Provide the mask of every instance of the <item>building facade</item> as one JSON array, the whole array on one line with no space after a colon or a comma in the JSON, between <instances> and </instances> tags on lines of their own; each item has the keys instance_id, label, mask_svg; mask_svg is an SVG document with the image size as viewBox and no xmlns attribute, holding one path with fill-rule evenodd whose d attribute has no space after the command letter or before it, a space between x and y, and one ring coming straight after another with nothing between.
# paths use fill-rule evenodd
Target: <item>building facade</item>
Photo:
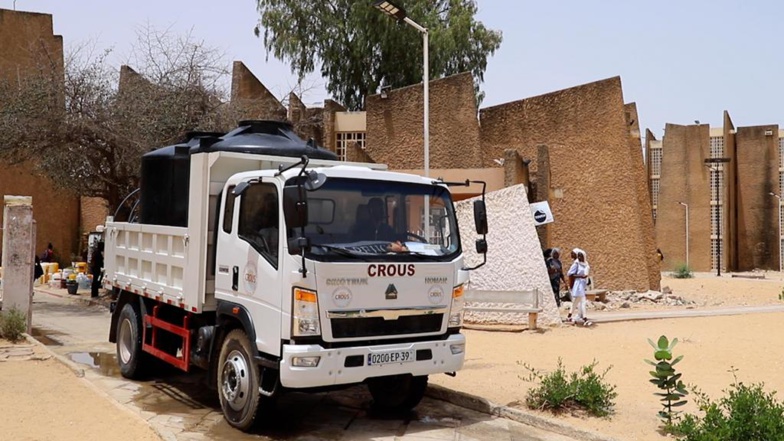
<instances>
[{"instance_id":1,"label":"building facade","mask_svg":"<svg viewBox=\"0 0 784 441\"><path fill-rule=\"evenodd\" d=\"M17 163L6 161L0 165L3 171L0 175L0 194L5 195L32 196L33 212L37 230L35 247L38 253L44 250L50 241L54 246L55 256L60 262L70 264L72 257L79 253L82 230L80 226L81 205L78 196L63 190L56 183L35 173L35 164L31 162ZM35 71L63 77L63 37L53 34L53 23L51 15L0 9L0 81L14 83L22 80L28 72ZM0 224L2 221L2 210L0 210Z\"/></svg>"},{"instance_id":2,"label":"building facade","mask_svg":"<svg viewBox=\"0 0 784 441\"><path fill-rule=\"evenodd\" d=\"M756 269L779 270L782 262L781 205L784 140L784 131L780 131L777 124L735 128L728 112L724 112L723 127L710 127L706 124L683 125L667 124L661 141L648 130L646 140L646 156L657 242L667 259L665 267L670 269L685 263L694 271L748 271Z\"/></svg>"}]
</instances>

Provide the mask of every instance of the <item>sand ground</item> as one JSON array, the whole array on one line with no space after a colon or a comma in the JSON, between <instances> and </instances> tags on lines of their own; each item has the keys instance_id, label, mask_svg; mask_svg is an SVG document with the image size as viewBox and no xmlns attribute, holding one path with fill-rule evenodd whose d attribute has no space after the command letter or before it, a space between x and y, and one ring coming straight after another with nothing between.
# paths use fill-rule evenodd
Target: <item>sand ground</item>
<instances>
[{"instance_id":1,"label":"sand ground","mask_svg":"<svg viewBox=\"0 0 784 441\"><path fill-rule=\"evenodd\" d=\"M734 367L739 380L747 383L764 382L768 390L784 391L784 347L779 342L784 312L733 316L608 323L586 328L568 326L516 333L465 331L468 339L466 367L454 378L442 375L431 377L431 382L484 397L496 403L522 406L527 390L534 384L527 381L527 372L518 361L545 372L554 369L560 357L568 371L574 371L596 359L599 370L612 366L606 377L609 382L616 385L618 394L614 416L602 419L568 415L556 417L576 426L626 440L664 440L657 431L659 403L653 393L658 390L648 382L648 366L642 360L653 356L646 340L663 334L681 341L674 351L685 358L678 366L685 382L698 387L713 397L718 397L734 380L729 370ZM0 361L0 423L4 438L19 440L153 440L159 438L145 423L128 415L54 359L48 358L42 348L34 347L37 357L28 357L23 361ZM707 309L716 307L784 304L779 298L784 286L784 274L767 272L763 280L699 274L693 279L679 280L663 275L662 286L669 286L675 294L696 302L691 308ZM634 310L662 309L654 305L634 305ZM697 412L691 402L684 410ZM0 340L0 349L9 344Z\"/></svg>"},{"instance_id":2,"label":"sand ground","mask_svg":"<svg viewBox=\"0 0 784 441\"><path fill-rule=\"evenodd\" d=\"M11 357L6 361L0 361L0 431L0 438L10 440L101 440L153 441L161 439L146 423L128 410L116 405L91 386L86 380L76 377L72 371L51 356L41 347L23 342L13 346L33 352L31 356L21 357ZM0 339L0 353L10 351L8 342Z\"/></svg>"},{"instance_id":3,"label":"sand ground","mask_svg":"<svg viewBox=\"0 0 784 441\"><path fill-rule=\"evenodd\" d=\"M656 415L661 407L653 394L659 390L648 382L650 368L643 360L653 358L653 351L647 343L648 338L655 340L663 334L681 341L674 349L675 355L684 355L683 361L677 365L686 385L694 385L715 399L735 380L730 370L734 368L739 381L746 383L764 382L767 390L784 391L784 346L779 343L784 313L765 313L734 316L655 320L598 324L590 328L568 326L531 332L511 333L467 331L467 363L455 379L443 376L432 377L432 382L484 397L498 404L507 404L522 408L527 391L536 384L527 381L528 373L519 363L525 363L538 370L548 372L554 370L560 357L568 373L596 360L600 371L611 367L606 377L608 382L617 386L615 414L608 418L599 418L564 415L556 417L575 426L609 435L621 440L662 440L667 438L656 431L660 425ZM691 308L707 309L717 307L783 304L779 298L784 282L780 273L768 273L764 280L747 279L701 274L694 279L682 280L663 277L661 285L671 287L673 293L698 303ZM684 411L698 413L691 399ZM635 310L646 310L644 306L634 306ZM659 305L648 309L663 309ZM671 309L686 309L682 306Z\"/></svg>"}]
</instances>

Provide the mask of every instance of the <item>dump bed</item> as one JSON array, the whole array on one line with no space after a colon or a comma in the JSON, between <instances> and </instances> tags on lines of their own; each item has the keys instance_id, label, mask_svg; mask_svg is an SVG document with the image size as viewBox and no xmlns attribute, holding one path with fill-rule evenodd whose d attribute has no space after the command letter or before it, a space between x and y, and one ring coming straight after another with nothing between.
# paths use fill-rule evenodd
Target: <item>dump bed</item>
<instances>
[{"instance_id":1,"label":"dump bed","mask_svg":"<svg viewBox=\"0 0 784 441\"><path fill-rule=\"evenodd\" d=\"M119 223L109 222L105 231L105 251L106 273L104 283L194 312L201 312L206 306L208 310L213 302L205 296L193 294L203 292L204 271L196 264L191 264L191 246L188 228L128 223Z\"/></svg>"}]
</instances>

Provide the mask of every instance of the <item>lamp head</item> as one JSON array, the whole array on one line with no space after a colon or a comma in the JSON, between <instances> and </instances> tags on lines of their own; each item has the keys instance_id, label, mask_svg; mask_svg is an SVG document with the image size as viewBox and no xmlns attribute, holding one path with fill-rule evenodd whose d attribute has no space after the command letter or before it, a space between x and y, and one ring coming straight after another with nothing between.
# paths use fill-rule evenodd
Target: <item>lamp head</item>
<instances>
[{"instance_id":1,"label":"lamp head","mask_svg":"<svg viewBox=\"0 0 784 441\"><path fill-rule=\"evenodd\" d=\"M391 17L399 21L401 21L406 18L407 14L405 10L401 7L389 1L385 0L374 1L373 6L378 9L382 12Z\"/></svg>"}]
</instances>

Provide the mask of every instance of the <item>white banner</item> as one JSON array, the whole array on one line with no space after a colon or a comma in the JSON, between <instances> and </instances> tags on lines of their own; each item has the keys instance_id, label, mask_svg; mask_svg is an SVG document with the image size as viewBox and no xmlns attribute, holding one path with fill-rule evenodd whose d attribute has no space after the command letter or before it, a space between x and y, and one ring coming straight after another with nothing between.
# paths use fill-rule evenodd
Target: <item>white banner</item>
<instances>
[{"instance_id":1,"label":"white banner","mask_svg":"<svg viewBox=\"0 0 784 441\"><path fill-rule=\"evenodd\" d=\"M541 202L537 202L530 204L531 211L534 218L534 222L536 226L542 225L553 222L554 220L551 210L547 201L543 201Z\"/></svg>"}]
</instances>

